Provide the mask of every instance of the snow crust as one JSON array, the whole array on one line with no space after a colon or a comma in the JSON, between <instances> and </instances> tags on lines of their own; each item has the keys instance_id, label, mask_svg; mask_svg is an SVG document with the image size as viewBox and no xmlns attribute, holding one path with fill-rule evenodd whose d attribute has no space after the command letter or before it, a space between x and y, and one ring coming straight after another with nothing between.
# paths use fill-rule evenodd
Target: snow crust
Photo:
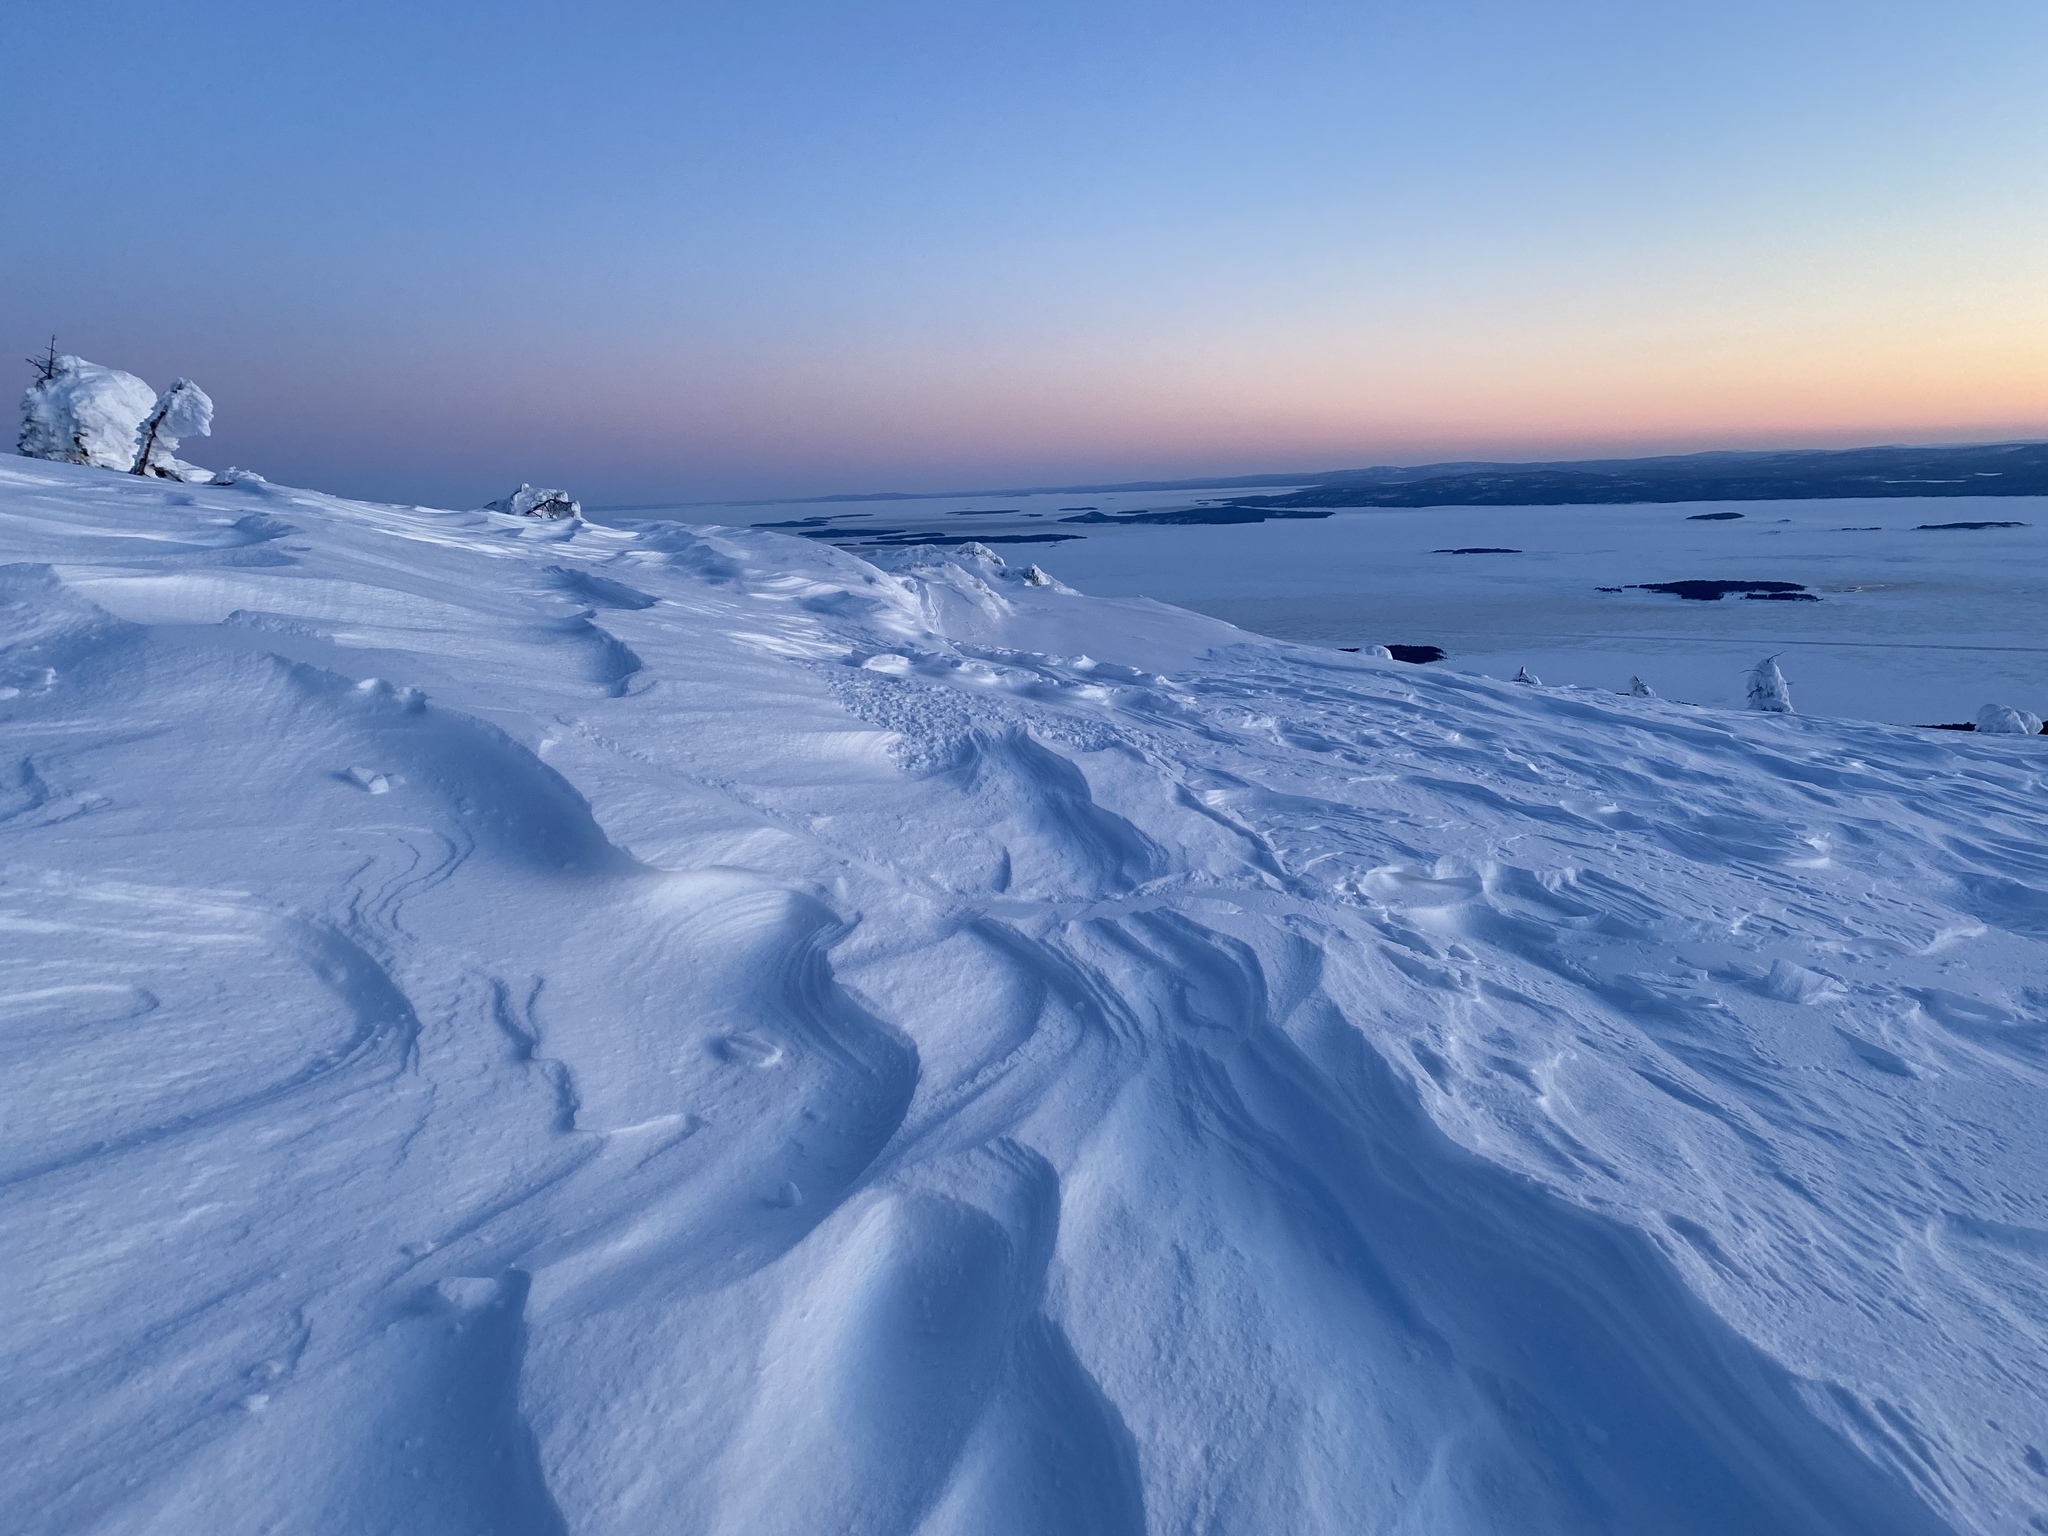
<instances>
[{"instance_id":1,"label":"snow crust","mask_svg":"<svg viewBox=\"0 0 2048 1536\"><path fill-rule=\"evenodd\" d=\"M199 487L28 461L0 468L0 997L0 1177L7 1181L0 1435L15 1528L40 1532L805 1532L2000 1533L2048 1525L2047 862L2039 835L2048 741L1732 711L1489 679L1266 641L1158 603L1091 599L976 550L891 550L884 565L773 532L585 524L356 504L249 480Z\"/></svg>"}]
</instances>

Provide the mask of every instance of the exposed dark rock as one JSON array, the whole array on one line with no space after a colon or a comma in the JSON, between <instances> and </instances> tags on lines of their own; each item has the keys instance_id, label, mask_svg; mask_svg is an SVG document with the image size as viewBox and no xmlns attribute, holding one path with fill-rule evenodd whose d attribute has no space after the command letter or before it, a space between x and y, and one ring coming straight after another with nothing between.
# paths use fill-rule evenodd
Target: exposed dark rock
<instances>
[{"instance_id":1,"label":"exposed dark rock","mask_svg":"<svg viewBox=\"0 0 2048 1536\"><path fill-rule=\"evenodd\" d=\"M1721 511L1717 512L1690 515L1686 520L1705 521L1736 520L1743 518L1745 514L1733 511Z\"/></svg>"},{"instance_id":2,"label":"exposed dark rock","mask_svg":"<svg viewBox=\"0 0 2048 1536\"><path fill-rule=\"evenodd\" d=\"M1459 555L1498 554L1520 554L1524 552L1519 549L1496 547L1458 547L1433 550L1437 553Z\"/></svg>"}]
</instances>

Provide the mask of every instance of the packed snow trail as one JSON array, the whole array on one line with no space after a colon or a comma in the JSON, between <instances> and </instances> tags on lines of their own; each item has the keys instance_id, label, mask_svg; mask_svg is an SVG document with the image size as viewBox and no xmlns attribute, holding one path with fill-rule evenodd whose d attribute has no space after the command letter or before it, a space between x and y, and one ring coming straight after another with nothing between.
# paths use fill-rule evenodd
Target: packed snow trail
<instances>
[{"instance_id":1,"label":"packed snow trail","mask_svg":"<svg viewBox=\"0 0 2048 1536\"><path fill-rule=\"evenodd\" d=\"M2048 1530L2047 858L2040 827L2048 741L1750 714L1504 683L1272 643L1155 603L1095 601L972 551L892 551L890 571L793 537L370 506L273 486L169 486L82 466L0 469L0 976L6 1277L0 1434L14 1527L28 1532L861 1532L1913 1533Z\"/></svg>"}]
</instances>

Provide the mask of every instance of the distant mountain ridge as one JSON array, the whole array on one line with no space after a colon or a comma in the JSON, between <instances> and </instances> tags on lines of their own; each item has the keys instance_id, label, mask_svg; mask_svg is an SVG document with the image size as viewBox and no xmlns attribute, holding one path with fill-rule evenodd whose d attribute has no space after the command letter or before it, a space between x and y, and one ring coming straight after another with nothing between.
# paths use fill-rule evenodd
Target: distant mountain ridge
<instances>
[{"instance_id":1,"label":"distant mountain ridge","mask_svg":"<svg viewBox=\"0 0 2048 1536\"><path fill-rule=\"evenodd\" d=\"M1643 458L1529 463L1454 463L1341 471L1320 476L1304 489L1279 495L1233 498L1230 505L1274 510L1319 508L1593 504L1921 496L2048 495L2048 442L1933 447L1887 446L1842 450L1726 451Z\"/></svg>"},{"instance_id":2,"label":"distant mountain ridge","mask_svg":"<svg viewBox=\"0 0 2048 1536\"><path fill-rule=\"evenodd\" d=\"M1885 445L1841 450L1713 450L1680 455L1534 462L1472 461L1181 479L929 492L850 493L717 504L746 506L830 504L951 499L976 496L1070 495L1302 487L1279 495L1233 497L1227 505L1279 509L1461 505L1538 505L1914 496L2048 495L2048 441L1942 446ZM595 507L593 511L654 511L708 504L676 501Z\"/></svg>"}]
</instances>

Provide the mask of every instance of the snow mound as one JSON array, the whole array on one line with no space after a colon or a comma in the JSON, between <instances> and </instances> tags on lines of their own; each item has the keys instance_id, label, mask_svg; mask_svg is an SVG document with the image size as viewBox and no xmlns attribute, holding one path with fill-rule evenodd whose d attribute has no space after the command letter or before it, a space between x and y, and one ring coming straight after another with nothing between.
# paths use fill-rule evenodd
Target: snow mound
<instances>
[{"instance_id":1,"label":"snow mound","mask_svg":"<svg viewBox=\"0 0 2048 1536\"><path fill-rule=\"evenodd\" d=\"M0 1169L10 1212L0 1431L13 1515L29 1531L1114 1533L2006 1533L2048 1523L2048 1130L2048 893L2038 758L1976 735L1667 707L1292 647L1155 603L1038 587L985 551L889 551L886 565L771 531L602 526L366 505L277 486L181 486L21 460L0 469L0 999Z\"/></svg>"}]
</instances>

